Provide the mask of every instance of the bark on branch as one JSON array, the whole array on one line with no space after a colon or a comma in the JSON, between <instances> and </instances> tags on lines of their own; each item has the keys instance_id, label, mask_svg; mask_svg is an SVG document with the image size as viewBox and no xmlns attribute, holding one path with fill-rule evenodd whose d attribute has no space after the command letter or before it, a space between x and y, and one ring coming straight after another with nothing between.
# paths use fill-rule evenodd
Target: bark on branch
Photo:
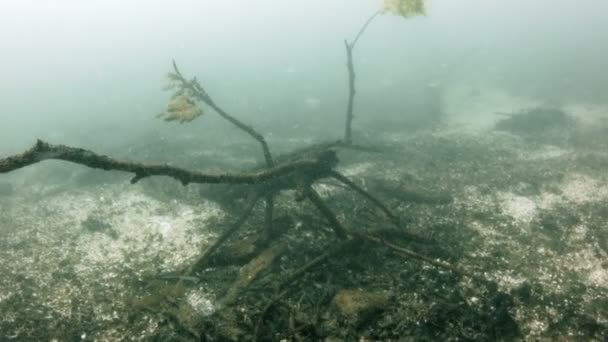
<instances>
[{"instance_id":1,"label":"bark on branch","mask_svg":"<svg viewBox=\"0 0 608 342\"><path fill-rule=\"evenodd\" d=\"M344 41L347 58L347 67L349 79L348 86L349 84L349 90L347 106L346 115L345 131L344 142L348 144L352 143L352 121L354 117L353 111L354 103L354 98L356 93L355 84L355 80L356 76L354 68L353 57L352 53L353 45L349 44L346 40Z\"/></svg>"},{"instance_id":2,"label":"bark on branch","mask_svg":"<svg viewBox=\"0 0 608 342\"><path fill-rule=\"evenodd\" d=\"M353 51L358 41L369 25L382 11L378 11L369 17L352 42L344 41L345 49L347 57L347 66L349 81L348 80L349 90L346 114L344 142L347 144L352 144L352 123L354 116L354 98L356 93L355 82L356 76L353 59Z\"/></svg>"},{"instance_id":3,"label":"bark on branch","mask_svg":"<svg viewBox=\"0 0 608 342\"><path fill-rule=\"evenodd\" d=\"M115 170L128 172L136 174L131 180L132 184L144 178L152 176L166 176L171 177L179 181L184 185L191 183L203 183L216 184L220 183L241 184L252 184L261 183L296 172L301 172L305 174L320 175L328 172L335 166L337 159L334 151L328 150L316 156L316 158L298 160L255 172L239 174L208 174L163 164L149 165L134 162L122 161L84 149L62 145L53 145L38 139L35 145L23 153L0 159L0 173L7 173L49 159L63 160L102 170Z\"/></svg>"}]
</instances>

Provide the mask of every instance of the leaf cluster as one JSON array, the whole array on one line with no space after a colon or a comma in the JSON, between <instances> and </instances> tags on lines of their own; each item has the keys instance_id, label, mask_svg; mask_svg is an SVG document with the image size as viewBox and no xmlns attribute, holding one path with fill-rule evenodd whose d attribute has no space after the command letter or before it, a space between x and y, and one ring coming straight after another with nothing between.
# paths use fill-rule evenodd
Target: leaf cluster
<instances>
[{"instance_id":1,"label":"leaf cluster","mask_svg":"<svg viewBox=\"0 0 608 342\"><path fill-rule=\"evenodd\" d=\"M171 98L166 107L165 111L159 114L158 117L162 118L166 121L175 121L181 123L185 123L190 122L203 114L203 110L194 99L197 98L192 89L193 88L187 86L187 81L180 75L176 73L170 72L167 75L167 83L163 90L168 91L173 91Z\"/></svg>"},{"instance_id":2,"label":"leaf cluster","mask_svg":"<svg viewBox=\"0 0 608 342\"><path fill-rule=\"evenodd\" d=\"M418 15L425 15L425 0L384 0L384 4L383 13L389 13L400 16L406 18Z\"/></svg>"}]
</instances>

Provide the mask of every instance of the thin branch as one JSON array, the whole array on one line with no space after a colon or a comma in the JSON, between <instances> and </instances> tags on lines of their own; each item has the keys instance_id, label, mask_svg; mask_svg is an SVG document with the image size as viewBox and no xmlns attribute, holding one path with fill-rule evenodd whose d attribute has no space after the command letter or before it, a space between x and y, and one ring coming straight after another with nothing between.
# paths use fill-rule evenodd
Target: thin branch
<instances>
[{"instance_id":1,"label":"thin branch","mask_svg":"<svg viewBox=\"0 0 608 342\"><path fill-rule=\"evenodd\" d=\"M354 116L353 112L354 104L354 99L356 92L355 85L355 81L356 75L354 70L354 66L352 52L353 46L346 41L344 41L347 57L347 67L349 79L349 90L347 106L346 115L345 131L344 142L348 144L352 143L352 123Z\"/></svg>"},{"instance_id":2,"label":"thin branch","mask_svg":"<svg viewBox=\"0 0 608 342\"><path fill-rule=\"evenodd\" d=\"M284 253L287 248L287 244L280 240L278 243L269 247L263 251L241 268L237 278L230 287L222 299L218 300L218 305L221 307L231 306L242 292L246 290L259 276L263 272L270 268L275 261Z\"/></svg>"},{"instance_id":3,"label":"thin branch","mask_svg":"<svg viewBox=\"0 0 608 342\"><path fill-rule=\"evenodd\" d=\"M382 13L381 9L370 16L362 27L353 41L349 44L352 50L352 48L354 48L357 42L367 28L374 18L375 18Z\"/></svg>"},{"instance_id":4,"label":"thin branch","mask_svg":"<svg viewBox=\"0 0 608 342\"><path fill-rule=\"evenodd\" d=\"M223 232L221 236L217 238L215 242L204 250L195 263L190 267L189 267L185 273L187 275L193 275L197 272L203 269L206 265L210 256L233 234L241 228L251 214L260 197L257 193L252 193L245 209L237 219L230 227L230 228Z\"/></svg>"},{"instance_id":5,"label":"thin branch","mask_svg":"<svg viewBox=\"0 0 608 342\"><path fill-rule=\"evenodd\" d=\"M354 110L354 98L356 93L355 84L356 74L355 74L353 58L353 50L356 44L369 25L382 11L377 11L369 17L356 36L354 40L349 43L346 39L344 42L347 58L347 67L349 79L349 90L346 114L344 142L348 144L352 143L352 123L354 116L353 112Z\"/></svg>"},{"instance_id":6,"label":"thin branch","mask_svg":"<svg viewBox=\"0 0 608 342\"><path fill-rule=\"evenodd\" d=\"M282 290L305 274L306 272L324 262L334 255L350 246L355 242L351 239L349 240L344 240L335 244L330 245L325 248L326 252L323 253L307 263L289 275L283 280L279 286L278 290Z\"/></svg>"},{"instance_id":7,"label":"thin branch","mask_svg":"<svg viewBox=\"0 0 608 342\"><path fill-rule=\"evenodd\" d=\"M89 150L62 145L54 145L38 140L34 146L23 153L0 159L0 173L7 173L49 159L63 160L102 170L115 170L128 172L136 174L131 180L132 185L144 178L152 176L169 176L179 181L184 185L191 183L206 183L215 184L219 183L242 184L254 184L269 181L275 178L287 175L298 170L315 174L324 169L333 167L336 163L328 163L329 153L318 155L318 159L303 159L255 172L240 174L207 174L176 167L165 164L149 165L138 163L117 160L105 155L101 155Z\"/></svg>"},{"instance_id":8,"label":"thin branch","mask_svg":"<svg viewBox=\"0 0 608 342\"><path fill-rule=\"evenodd\" d=\"M458 275L470 278L483 283L490 283L490 281L484 278L464 270L443 260L430 258L430 257L417 253L409 249L395 245L383 239L365 233L355 232L350 232L350 234L360 238L366 240L383 245L399 255L410 257L420 260L439 268L445 269Z\"/></svg>"},{"instance_id":9,"label":"thin branch","mask_svg":"<svg viewBox=\"0 0 608 342\"><path fill-rule=\"evenodd\" d=\"M398 217L392 213L388 207L384 205L381 201L357 185L349 179L343 175L336 171L332 170L330 172L330 176L346 185L367 199L385 213L385 214L391 221L395 226L400 227L400 221Z\"/></svg>"},{"instance_id":10,"label":"thin branch","mask_svg":"<svg viewBox=\"0 0 608 342\"><path fill-rule=\"evenodd\" d=\"M175 75L185 88L190 89L195 95L199 99L217 112L220 116L248 134L261 144L265 160L268 167L272 167L274 164L268 145L263 136L252 127L240 121L226 112L215 103L195 77L190 81L183 77L177 66L176 62L173 60L172 62L175 73Z\"/></svg>"},{"instance_id":11,"label":"thin branch","mask_svg":"<svg viewBox=\"0 0 608 342\"><path fill-rule=\"evenodd\" d=\"M321 213L327 220L330 224L332 228L339 238L343 239L347 238L347 231L342 225L333 212L323 201L319 194L309 185L304 188L304 194L313 204Z\"/></svg>"},{"instance_id":12,"label":"thin branch","mask_svg":"<svg viewBox=\"0 0 608 342\"><path fill-rule=\"evenodd\" d=\"M264 220L265 228L264 226L265 232L265 239L264 243L271 240L276 238L278 235L275 230L275 226L273 222L274 217L274 194L270 193L265 195L265 207Z\"/></svg>"},{"instance_id":13,"label":"thin branch","mask_svg":"<svg viewBox=\"0 0 608 342\"><path fill-rule=\"evenodd\" d=\"M275 305L275 304L289 293L289 289L286 289L276 295L269 300L262 310L257 320L253 335L256 341L260 341L260 332L266 315L271 307Z\"/></svg>"}]
</instances>

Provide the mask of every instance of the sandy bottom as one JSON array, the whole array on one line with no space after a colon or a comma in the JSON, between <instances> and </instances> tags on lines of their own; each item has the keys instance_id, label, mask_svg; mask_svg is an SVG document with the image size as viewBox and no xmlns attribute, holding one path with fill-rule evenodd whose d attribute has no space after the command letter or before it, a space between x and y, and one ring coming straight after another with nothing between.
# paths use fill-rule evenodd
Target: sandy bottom
<instances>
[{"instance_id":1,"label":"sandy bottom","mask_svg":"<svg viewBox=\"0 0 608 342\"><path fill-rule=\"evenodd\" d=\"M414 217L413 230L436 229L454 240L441 242L459 245L463 252L459 265L495 281L503 292L512 292L527 284L542 289L542 298L527 301L516 300L512 315L520 327L524 340L559 336L567 338L598 336L608 325L608 220L608 175L605 168L608 158L603 149L581 149L563 144L530 144L510 134L480 129L464 132L452 126L445 129L421 132L414 135L380 134L378 140L391 151L385 155L355 159L339 167L345 175L366 186L369 179L382 179L395 184L415 183L427 191L448 192L453 198L452 204L439 206L406 203L381 194L401 215ZM177 270L191 262L218 234L217 224L227 216L215 203L201 198L196 202L179 198L164 200L149 195L140 184L132 186L120 181L76 188L23 180L37 175L35 170L9 178L20 184L10 196L0 197L0 328L1 340L60 339L67 336L100 340L147 340L163 323L164 319L153 314L131 315L128 298L138 293L148 277ZM213 312L215 289L203 281L186 296L194 311L206 315ZM342 188L329 183L316 186L323 197L329 199L343 192ZM582 317L598 327L594 332L584 331ZM461 232L440 231L451 223ZM479 294L473 294L467 299L472 306ZM350 213L341 211L338 217L348 219ZM475 286L463 280L463 287ZM497 94L491 101L501 101Z\"/></svg>"}]
</instances>

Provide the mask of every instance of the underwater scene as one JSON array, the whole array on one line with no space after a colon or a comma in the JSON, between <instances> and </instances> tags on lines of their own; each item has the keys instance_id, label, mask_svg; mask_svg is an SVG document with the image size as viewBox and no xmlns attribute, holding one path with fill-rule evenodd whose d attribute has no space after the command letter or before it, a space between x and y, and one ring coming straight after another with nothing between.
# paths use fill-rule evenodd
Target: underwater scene
<instances>
[{"instance_id":1,"label":"underwater scene","mask_svg":"<svg viewBox=\"0 0 608 342\"><path fill-rule=\"evenodd\" d=\"M0 341L608 341L608 1L351 0L187 0L165 1L106 0L6 0L0 8Z\"/></svg>"}]
</instances>

